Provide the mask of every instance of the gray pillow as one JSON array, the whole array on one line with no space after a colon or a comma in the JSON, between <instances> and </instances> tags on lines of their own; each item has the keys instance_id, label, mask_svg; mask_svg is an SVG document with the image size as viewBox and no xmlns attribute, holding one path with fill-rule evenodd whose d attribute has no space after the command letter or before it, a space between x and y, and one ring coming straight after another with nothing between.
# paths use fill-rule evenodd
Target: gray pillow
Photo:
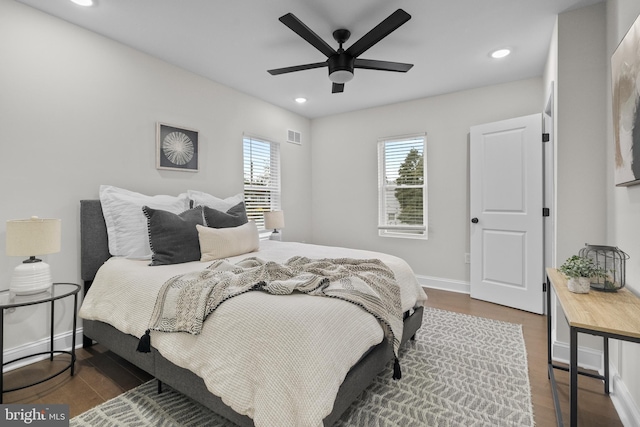
<instances>
[{"instance_id":1,"label":"gray pillow","mask_svg":"<svg viewBox=\"0 0 640 427\"><path fill-rule=\"evenodd\" d=\"M176 214L164 210L152 209L145 205L142 209L147 219L150 246L152 253L152 260L150 265L164 265L181 263L193 261L199 261L201 256L198 233L195 225L204 225L202 207L198 207Z\"/></svg>"},{"instance_id":2,"label":"gray pillow","mask_svg":"<svg viewBox=\"0 0 640 427\"><path fill-rule=\"evenodd\" d=\"M217 228L224 228L235 227L246 224L248 221L244 202L240 202L225 212L205 206L204 207L204 212L205 222L208 227Z\"/></svg>"}]
</instances>

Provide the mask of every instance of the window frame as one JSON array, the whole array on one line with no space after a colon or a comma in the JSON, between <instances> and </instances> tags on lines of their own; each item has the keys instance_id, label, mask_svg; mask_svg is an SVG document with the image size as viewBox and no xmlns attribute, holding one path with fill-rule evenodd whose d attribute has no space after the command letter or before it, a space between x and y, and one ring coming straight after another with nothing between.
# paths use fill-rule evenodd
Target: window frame
<instances>
[{"instance_id":1,"label":"window frame","mask_svg":"<svg viewBox=\"0 0 640 427\"><path fill-rule=\"evenodd\" d=\"M379 138L377 146L378 154L378 236L383 237L417 239L428 240L428 207L427 174L427 133L422 133ZM420 144L420 138L421 142L423 169L422 174L422 185L396 185L395 179L390 181L387 177L387 155L388 151L387 144L407 144L405 158L410 153L411 147ZM390 212L387 194L391 191L395 192L396 188L422 188L422 224L389 224L397 219L398 214L397 207L395 212ZM394 164L400 164L404 162L396 159Z\"/></svg>"},{"instance_id":2,"label":"window frame","mask_svg":"<svg viewBox=\"0 0 640 427\"><path fill-rule=\"evenodd\" d=\"M255 221L261 239L268 239L271 234L272 230L267 230L264 225L264 211L281 210L281 150L280 143L255 135L243 133L243 193L248 219ZM268 179L266 185L256 185L258 180L250 161L263 161L263 171L268 170L263 176L268 173ZM263 192L268 203L261 203L256 195ZM268 166L266 164L267 157L259 154L265 151L264 145L268 146ZM246 157L249 151L250 159Z\"/></svg>"}]
</instances>

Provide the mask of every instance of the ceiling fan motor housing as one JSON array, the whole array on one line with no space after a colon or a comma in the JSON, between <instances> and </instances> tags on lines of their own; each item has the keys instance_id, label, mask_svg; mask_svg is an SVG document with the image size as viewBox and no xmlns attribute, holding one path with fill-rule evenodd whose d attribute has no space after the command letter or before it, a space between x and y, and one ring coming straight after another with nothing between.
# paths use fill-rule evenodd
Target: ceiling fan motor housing
<instances>
[{"instance_id":1,"label":"ceiling fan motor housing","mask_svg":"<svg viewBox=\"0 0 640 427\"><path fill-rule=\"evenodd\" d=\"M345 52L342 46L349 38L351 33L346 29L338 29L333 32L333 37L339 44L339 48L336 53L328 58L328 67L329 77L334 83L343 84L349 81L353 78L353 74L355 62L355 57Z\"/></svg>"},{"instance_id":2,"label":"ceiling fan motor housing","mask_svg":"<svg viewBox=\"0 0 640 427\"><path fill-rule=\"evenodd\" d=\"M355 58L345 52L341 52L328 58L328 64L329 76L332 81L338 83L344 83L352 79L353 77ZM340 78L337 76L344 76ZM348 77L348 80L344 79Z\"/></svg>"}]
</instances>

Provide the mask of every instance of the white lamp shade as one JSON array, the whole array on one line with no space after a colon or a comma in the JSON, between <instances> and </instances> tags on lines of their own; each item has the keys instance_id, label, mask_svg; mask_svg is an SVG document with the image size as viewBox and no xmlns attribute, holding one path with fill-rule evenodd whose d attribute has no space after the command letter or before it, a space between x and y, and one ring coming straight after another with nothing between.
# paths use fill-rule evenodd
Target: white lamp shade
<instances>
[{"instance_id":1,"label":"white lamp shade","mask_svg":"<svg viewBox=\"0 0 640 427\"><path fill-rule=\"evenodd\" d=\"M264 212L265 226L266 229L271 229L275 230L279 229L283 229L285 225L284 222L284 215L283 211L270 211L270 212Z\"/></svg>"},{"instance_id":2,"label":"white lamp shade","mask_svg":"<svg viewBox=\"0 0 640 427\"><path fill-rule=\"evenodd\" d=\"M31 217L30 219L16 220L9 220L6 224L6 254L9 256L33 256L49 254L60 252L61 238L61 220L57 219L43 219L36 217Z\"/></svg>"},{"instance_id":3,"label":"white lamp shade","mask_svg":"<svg viewBox=\"0 0 640 427\"><path fill-rule=\"evenodd\" d=\"M10 256L24 256L31 257L15 268L10 282L10 291L17 295L26 295L49 290L53 284L49 265L34 257L41 255L56 253L60 251L61 241L61 221L57 219L41 219L36 216L29 219L21 220L8 220L6 226L6 253Z\"/></svg>"}]
</instances>

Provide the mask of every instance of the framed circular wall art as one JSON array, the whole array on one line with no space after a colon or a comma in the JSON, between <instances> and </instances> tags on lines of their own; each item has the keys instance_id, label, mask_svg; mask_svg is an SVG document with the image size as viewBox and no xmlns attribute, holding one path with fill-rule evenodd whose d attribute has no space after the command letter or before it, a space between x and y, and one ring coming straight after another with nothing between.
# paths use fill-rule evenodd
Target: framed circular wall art
<instances>
[{"instance_id":1,"label":"framed circular wall art","mask_svg":"<svg viewBox=\"0 0 640 427\"><path fill-rule=\"evenodd\" d=\"M174 126L158 122L157 127L156 148L157 158L156 165L157 169L176 170L198 172L198 131L181 127Z\"/></svg>"}]
</instances>

